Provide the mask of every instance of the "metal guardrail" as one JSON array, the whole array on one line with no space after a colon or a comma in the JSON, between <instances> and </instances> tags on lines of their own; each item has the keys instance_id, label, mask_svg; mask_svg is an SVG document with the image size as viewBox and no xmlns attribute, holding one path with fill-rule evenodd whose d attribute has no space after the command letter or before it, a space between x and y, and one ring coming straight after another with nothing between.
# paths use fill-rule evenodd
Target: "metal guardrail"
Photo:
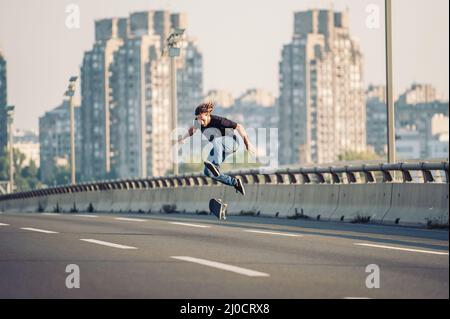
<instances>
[{"instance_id":1,"label":"metal guardrail","mask_svg":"<svg viewBox=\"0 0 450 319\"><path fill-rule=\"evenodd\" d=\"M412 172L421 172L423 183L433 183L437 182L433 171L445 172L445 181L442 177L441 182L449 184L449 161L440 163L418 163L376 164L336 167L315 167L291 169L278 169L263 168L240 171L233 171L226 173L234 177L240 177L245 184L346 184L394 183L397 179L395 178L396 172L401 172L400 182L409 183L414 181ZM0 201L38 197L59 194L127 189L143 189L164 188L209 185L216 185L217 181L208 178L199 172L195 174L186 174L177 176L157 177L142 179L131 179L104 181L76 184L16 193L0 196Z\"/></svg>"}]
</instances>

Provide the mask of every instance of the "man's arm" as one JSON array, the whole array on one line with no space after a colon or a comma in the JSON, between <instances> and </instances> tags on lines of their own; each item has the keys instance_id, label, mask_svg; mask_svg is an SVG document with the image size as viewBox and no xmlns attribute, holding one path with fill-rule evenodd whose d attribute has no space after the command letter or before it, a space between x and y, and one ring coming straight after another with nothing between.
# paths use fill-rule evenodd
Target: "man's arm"
<instances>
[{"instance_id":1,"label":"man's arm","mask_svg":"<svg viewBox=\"0 0 450 319\"><path fill-rule=\"evenodd\" d=\"M253 146L248 137L247 133L245 129L241 124L237 124L236 129L242 138L246 147L247 151L253 155L257 154L256 153L254 146Z\"/></svg>"},{"instance_id":2,"label":"man's arm","mask_svg":"<svg viewBox=\"0 0 450 319\"><path fill-rule=\"evenodd\" d=\"M194 135L197 130L197 128L193 126L189 128L187 133L178 140L178 143L181 144L188 138L189 138Z\"/></svg>"}]
</instances>

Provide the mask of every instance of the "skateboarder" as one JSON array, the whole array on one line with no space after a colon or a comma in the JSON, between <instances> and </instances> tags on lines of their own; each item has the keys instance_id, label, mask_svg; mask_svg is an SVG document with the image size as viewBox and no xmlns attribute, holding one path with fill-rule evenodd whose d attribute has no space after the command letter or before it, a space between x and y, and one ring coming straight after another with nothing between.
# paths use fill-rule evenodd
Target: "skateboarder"
<instances>
[{"instance_id":1,"label":"skateboarder","mask_svg":"<svg viewBox=\"0 0 450 319\"><path fill-rule=\"evenodd\" d=\"M204 174L226 185L233 186L240 194L245 195L245 191L241 179L220 173L220 164L224 162L226 157L234 153L238 150L239 144L237 137L234 133L236 131L239 133L243 140L247 150L251 154L255 154L255 148L251 143L243 126L226 118L211 114L215 105L211 102L200 105L196 108L195 113L194 125L188 129L188 132L177 141L182 144L184 140L192 136L200 128L202 133L213 145L212 149L205 164Z\"/></svg>"}]
</instances>

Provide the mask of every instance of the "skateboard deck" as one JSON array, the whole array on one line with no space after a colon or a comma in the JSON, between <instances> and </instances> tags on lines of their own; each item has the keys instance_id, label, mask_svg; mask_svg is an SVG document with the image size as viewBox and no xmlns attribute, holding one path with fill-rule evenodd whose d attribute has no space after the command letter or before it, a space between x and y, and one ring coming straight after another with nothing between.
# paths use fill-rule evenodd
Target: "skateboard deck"
<instances>
[{"instance_id":1,"label":"skateboard deck","mask_svg":"<svg viewBox=\"0 0 450 319\"><path fill-rule=\"evenodd\" d=\"M211 214L215 215L219 220L226 220L227 207L228 205L224 203L223 203L221 199L211 199L209 203L209 207Z\"/></svg>"}]
</instances>

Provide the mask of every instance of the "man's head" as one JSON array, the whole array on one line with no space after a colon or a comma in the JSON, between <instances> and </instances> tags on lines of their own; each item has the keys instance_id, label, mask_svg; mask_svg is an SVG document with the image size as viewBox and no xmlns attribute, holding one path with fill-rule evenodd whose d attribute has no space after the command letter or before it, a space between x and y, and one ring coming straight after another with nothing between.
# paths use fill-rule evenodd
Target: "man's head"
<instances>
[{"instance_id":1,"label":"man's head","mask_svg":"<svg viewBox=\"0 0 450 319\"><path fill-rule=\"evenodd\" d=\"M207 126L209 123L211 118L211 114L213 110L214 105L212 102L208 102L200 105L196 108L195 113L196 119L201 125L202 126Z\"/></svg>"}]
</instances>

